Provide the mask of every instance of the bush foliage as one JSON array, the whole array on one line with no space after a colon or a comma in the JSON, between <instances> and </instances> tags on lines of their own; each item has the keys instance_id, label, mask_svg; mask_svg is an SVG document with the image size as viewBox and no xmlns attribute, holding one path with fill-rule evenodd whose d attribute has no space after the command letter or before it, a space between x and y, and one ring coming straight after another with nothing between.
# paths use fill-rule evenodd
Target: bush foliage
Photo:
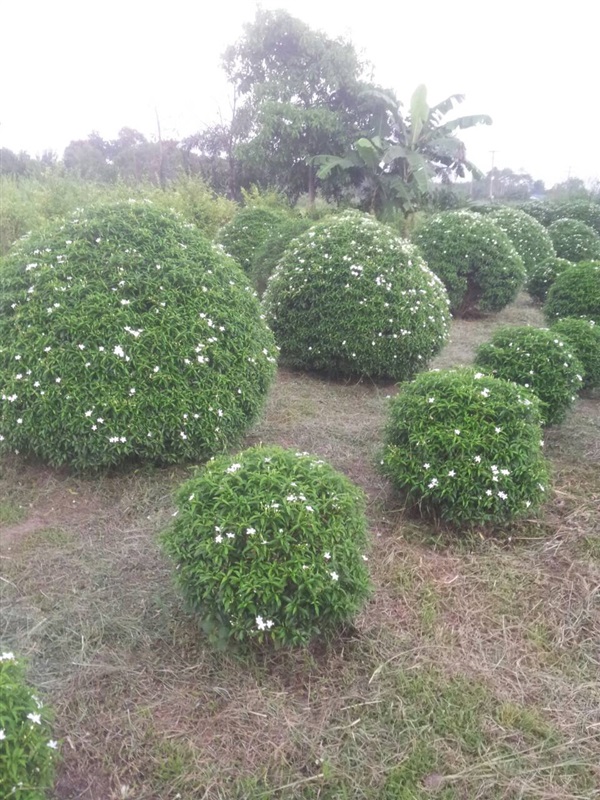
<instances>
[{"instance_id":1,"label":"bush foliage","mask_svg":"<svg viewBox=\"0 0 600 800\"><path fill-rule=\"evenodd\" d=\"M199 614L205 631L215 643L232 639L239 642L268 641L283 645L304 644L317 634L329 633L356 614L369 592L365 550L367 534L363 495L357 487L323 461L306 453L294 452L275 447L253 447L234 456L215 457L198 475L183 485L177 495L178 514L170 529L163 536L163 546L176 563L176 580L191 607Z\"/></svg>"},{"instance_id":2,"label":"bush foliage","mask_svg":"<svg viewBox=\"0 0 600 800\"><path fill-rule=\"evenodd\" d=\"M441 279L448 290L452 312L458 316L464 316L474 312L488 312L499 311L514 299L522 284L525 276L525 268L522 260L506 234L487 217L467 211L454 211L437 214L422 224L414 238L428 265Z\"/></svg>"},{"instance_id":3,"label":"bush foliage","mask_svg":"<svg viewBox=\"0 0 600 800\"><path fill-rule=\"evenodd\" d=\"M250 271L252 282L259 295L263 295L270 277L290 242L310 228L314 223L310 218L297 216L283 218L279 223L275 225L267 239L257 249L254 255Z\"/></svg>"},{"instance_id":4,"label":"bush foliage","mask_svg":"<svg viewBox=\"0 0 600 800\"><path fill-rule=\"evenodd\" d=\"M543 310L547 319L553 321L565 317L578 317L593 321L600 326L600 262L583 262L565 270L557 277L548 294Z\"/></svg>"},{"instance_id":5,"label":"bush foliage","mask_svg":"<svg viewBox=\"0 0 600 800\"><path fill-rule=\"evenodd\" d=\"M583 200L573 200L556 204L552 221L563 218L575 219L583 222L600 234L600 203Z\"/></svg>"},{"instance_id":6,"label":"bush foliage","mask_svg":"<svg viewBox=\"0 0 600 800\"><path fill-rule=\"evenodd\" d=\"M480 346L475 357L475 364L497 377L514 382L534 392L541 402L541 414L546 425L561 423L582 385L583 366L568 343L549 330L526 326L506 326L495 331L490 341Z\"/></svg>"},{"instance_id":7,"label":"bush foliage","mask_svg":"<svg viewBox=\"0 0 600 800\"><path fill-rule=\"evenodd\" d=\"M276 350L272 335L261 318L257 300L236 264L217 253L209 242L174 215L134 202L80 212L70 221L20 243L7 258L0 273L0 449L31 452L53 465L68 464L77 469L104 467L132 458L164 463L208 457L236 440L259 413L275 369Z\"/></svg>"},{"instance_id":8,"label":"bush foliage","mask_svg":"<svg viewBox=\"0 0 600 800\"><path fill-rule=\"evenodd\" d=\"M530 274L535 267L555 255L554 247L547 231L536 219L522 211L508 207L495 207L486 216L505 232L523 261L527 274Z\"/></svg>"},{"instance_id":9,"label":"bush foliage","mask_svg":"<svg viewBox=\"0 0 600 800\"><path fill-rule=\"evenodd\" d=\"M600 325L591 320L572 318L564 318L552 325L551 331L561 339L566 341L583 366L584 372L583 388L588 389L600 387Z\"/></svg>"},{"instance_id":10,"label":"bush foliage","mask_svg":"<svg viewBox=\"0 0 600 800\"><path fill-rule=\"evenodd\" d=\"M1 652L0 657L0 797L21 800L43 800L46 796L46 791L53 786L58 743L51 738L48 710L25 680L25 665L10 652Z\"/></svg>"},{"instance_id":11,"label":"bush foliage","mask_svg":"<svg viewBox=\"0 0 600 800\"><path fill-rule=\"evenodd\" d=\"M549 234L553 242L557 256L575 263L588 260L600 259L600 236L589 226L579 220L571 219L559 219L551 224L548 229Z\"/></svg>"},{"instance_id":12,"label":"bush foliage","mask_svg":"<svg viewBox=\"0 0 600 800\"><path fill-rule=\"evenodd\" d=\"M559 274L569 267L573 266L573 263L565 259L553 257L543 262L535 267L529 272L526 284L526 289L532 298L542 303L546 300L547 293Z\"/></svg>"},{"instance_id":13,"label":"bush foliage","mask_svg":"<svg viewBox=\"0 0 600 800\"><path fill-rule=\"evenodd\" d=\"M257 206L241 209L232 220L220 230L217 241L223 246L224 250L236 260L246 274L250 275L253 267L255 255L261 246L266 242L273 232L277 228L290 216L281 210Z\"/></svg>"},{"instance_id":14,"label":"bush foliage","mask_svg":"<svg viewBox=\"0 0 600 800\"><path fill-rule=\"evenodd\" d=\"M430 371L419 375L412 383L403 385L391 404L381 468L399 491L423 513L459 526L500 523L532 511L544 500L548 482L548 470L542 452L539 400L531 392L510 382L478 373L471 369Z\"/></svg>"},{"instance_id":15,"label":"bush foliage","mask_svg":"<svg viewBox=\"0 0 600 800\"><path fill-rule=\"evenodd\" d=\"M270 280L264 299L268 321L281 348L282 359L292 367L322 370L341 375L366 375L379 378L405 379L426 366L429 359L439 351L447 339L449 323L448 300L443 284L427 267L415 247L369 216L351 212L315 226L293 242L293 246L286 250Z\"/></svg>"}]
</instances>

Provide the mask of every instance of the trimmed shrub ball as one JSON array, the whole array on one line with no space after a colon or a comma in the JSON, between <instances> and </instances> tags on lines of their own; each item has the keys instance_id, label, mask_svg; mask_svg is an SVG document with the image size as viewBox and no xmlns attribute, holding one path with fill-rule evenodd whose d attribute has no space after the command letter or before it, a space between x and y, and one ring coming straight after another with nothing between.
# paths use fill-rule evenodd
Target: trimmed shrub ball
<instances>
[{"instance_id":1,"label":"trimmed shrub ball","mask_svg":"<svg viewBox=\"0 0 600 800\"><path fill-rule=\"evenodd\" d=\"M232 456L221 456L210 461L201 472L182 486L177 495L178 514L172 526L163 535L163 545L176 564L176 581L192 609L199 613L203 629L214 643L268 641L282 645L306 644L314 635L331 633L358 611L371 590L366 565L367 529L362 491L321 459L306 453L259 445Z\"/></svg>"},{"instance_id":2,"label":"trimmed shrub ball","mask_svg":"<svg viewBox=\"0 0 600 800\"><path fill-rule=\"evenodd\" d=\"M53 787L58 748L58 742L52 739L50 725L51 716L48 709L27 683L24 663L11 652L0 652L0 797L21 800L42 800L47 796L45 791Z\"/></svg>"},{"instance_id":3,"label":"trimmed shrub ball","mask_svg":"<svg viewBox=\"0 0 600 800\"><path fill-rule=\"evenodd\" d=\"M269 236L255 252L250 272L250 276L259 296L263 296L269 278L273 272L278 262L291 241L313 226L314 222L306 217L289 217L282 220L274 226Z\"/></svg>"},{"instance_id":4,"label":"trimmed shrub ball","mask_svg":"<svg viewBox=\"0 0 600 800\"><path fill-rule=\"evenodd\" d=\"M526 283L526 289L532 298L542 303L545 301L548 292L558 275L566 269L574 265L573 263L564 259L553 257L534 267L529 274Z\"/></svg>"},{"instance_id":5,"label":"trimmed shrub ball","mask_svg":"<svg viewBox=\"0 0 600 800\"><path fill-rule=\"evenodd\" d=\"M558 276L549 291L543 310L547 319L553 321L565 317L576 317L593 320L596 324L600 324L600 262L583 262L567 269Z\"/></svg>"},{"instance_id":6,"label":"trimmed shrub ball","mask_svg":"<svg viewBox=\"0 0 600 800\"><path fill-rule=\"evenodd\" d=\"M548 469L542 453L541 419L538 399L533 393L513 383L467 369L426 372L420 375L412 383L403 385L391 402L381 469L411 504L418 505L421 513L460 526L503 522L535 510L545 498L548 481Z\"/></svg>"},{"instance_id":7,"label":"trimmed shrub ball","mask_svg":"<svg viewBox=\"0 0 600 800\"><path fill-rule=\"evenodd\" d=\"M557 218L556 214L555 205L549 202L540 200L532 200L517 204L516 208L526 213L535 219L546 228Z\"/></svg>"},{"instance_id":8,"label":"trimmed shrub ball","mask_svg":"<svg viewBox=\"0 0 600 800\"><path fill-rule=\"evenodd\" d=\"M507 235L487 217L467 211L451 211L436 215L427 220L418 231L414 240L421 251L428 265L442 280L448 291L452 312L458 316L464 316L477 312L498 312L515 298L525 278L525 268L522 260Z\"/></svg>"},{"instance_id":9,"label":"trimmed shrub ball","mask_svg":"<svg viewBox=\"0 0 600 800\"><path fill-rule=\"evenodd\" d=\"M600 236L589 226L579 220L571 219L560 219L549 226L548 232L552 240L558 257L577 263L582 261L600 259Z\"/></svg>"},{"instance_id":10,"label":"trimmed shrub ball","mask_svg":"<svg viewBox=\"0 0 600 800\"><path fill-rule=\"evenodd\" d=\"M239 438L259 413L275 371L276 351L273 338L260 314L259 303L236 264L218 253L193 227L144 203L126 203L79 213L71 220L23 242L11 252L0 272L0 448L33 453L53 465L68 464L76 469L107 467L131 459L167 463L208 458Z\"/></svg>"},{"instance_id":11,"label":"trimmed shrub ball","mask_svg":"<svg viewBox=\"0 0 600 800\"><path fill-rule=\"evenodd\" d=\"M582 388L589 389L600 387L600 326L592 320L573 318L563 318L551 326L551 331L561 339L566 341L582 364L584 371Z\"/></svg>"},{"instance_id":12,"label":"trimmed shrub ball","mask_svg":"<svg viewBox=\"0 0 600 800\"><path fill-rule=\"evenodd\" d=\"M428 360L439 351L447 339L450 319L446 292L440 280L428 269L416 247L396 235L394 231L366 215L348 213L316 225L296 240L282 257L269 282L264 300L268 321L281 348L282 361L293 367L320 370L344 376L356 375L401 380L426 367Z\"/></svg>"},{"instance_id":13,"label":"trimmed shrub ball","mask_svg":"<svg viewBox=\"0 0 600 800\"><path fill-rule=\"evenodd\" d=\"M564 341L551 330L525 326L508 326L496 330L489 342L480 346L475 357L475 364L497 377L514 382L534 392L541 401L541 413L545 425L561 423L565 417L583 383L583 366L572 349L568 341Z\"/></svg>"},{"instance_id":14,"label":"trimmed shrub ball","mask_svg":"<svg viewBox=\"0 0 600 800\"><path fill-rule=\"evenodd\" d=\"M256 253L272 233L274 229L283 223L288 217L286 212L257 207L248 207L243 209L226 225L220 230L217 241L223 246L224 250L236 260L246 274L250 275Z\"/></svg>"},{"instance_id":15,"label":"trimmed shrub ball","mask_svg":"<svg viewBox=\"0 0 600 800\"><path fill-rule=\"evenodd\" d=\"M522 211L507 207L496 207L488 213L487 217L505 232L523 261L527 274L539 264L550 258L554 257L555 253L552 241L546 229L534 218Z\"/></svg>"},{"instance_id":16,"label":"trimmed shrub ball","mask_svg":"<svg viewBox=\"0 0 600 800\"><path fill-rule=\"evenodd\" d=\"M555 209L555 213L553 221L557 219L564 218L580 220L593 229L600 235L600 203L583 200L573 200L556 204Z\"/></svg>"}]
</instances>

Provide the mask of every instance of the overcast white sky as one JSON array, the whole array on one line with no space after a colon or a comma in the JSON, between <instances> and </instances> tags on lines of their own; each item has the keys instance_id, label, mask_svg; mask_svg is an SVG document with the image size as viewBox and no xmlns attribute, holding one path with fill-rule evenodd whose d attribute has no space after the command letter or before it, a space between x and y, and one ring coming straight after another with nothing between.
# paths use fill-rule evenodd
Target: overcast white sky
<instances>
[{"instance_id":1,"label":"overcast white sky","mask_svg":"<svg viewBox=\"0 0 600 800\"><path fill-rule=\"evenodd\" d=\"M374 78L407 101L417 84L426 83L431 103L457 92L468 95L460 113L488 113L495 124L465 133L469 156L485 171L489 170L494 149L496 166L524 169L551 185L572 175L589 180L600 177L600 3L596 0L501 0L431 0L415 3L351 0L263 0L262 8L282 8L332 36L347 36L374 66ZM185 137L228 113L228 90L220 65L221 52L242 34L242 23L254 19L255 0L188 1L113 0L91 3L80 0L5 0L2 16L2 44L0 48L0 145L37 154L49 148L61 155L70 140L86 137L92 130L112 139L122 126L134 127L150 137L156 135L155 107L160 115L163 137Z\"/></svg>"}]
</instances>

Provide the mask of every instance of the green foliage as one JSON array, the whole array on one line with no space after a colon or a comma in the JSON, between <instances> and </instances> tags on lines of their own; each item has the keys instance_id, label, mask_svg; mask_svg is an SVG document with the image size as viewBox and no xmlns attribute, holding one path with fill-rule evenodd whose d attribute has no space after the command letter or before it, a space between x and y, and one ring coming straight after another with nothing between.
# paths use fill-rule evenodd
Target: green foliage
<instances>
[{"instance_id":1,"label":"green foliage","mask_svg":"<svg viewBox=\"0 0 600 800\"><path fill-rule=\"evenodd\" d=\"M545 301L549 290L559 274L573 265L573 263L562 258L552 257L539 264L529 271L526 283L526 289L532 298L542 303Z\"/></svg>"},{"instance_id":2,"label":"green foliage","mask_svg":"<svg viewBox=\"0 0 600 800\"><path fill-rule=\"evenodd\" d=\"M526 213L534 218L545 227L548 227L556 218L553 204L542 200L530 200L516 206L516 208Z\"/></svg>"},{"instance_id":3,"label":"green foliage","mask_svg":"<svg viewBox=\"0 0 600 800\"><path fill-rule=\"evenodd\" d=\"M490 341L480 346L475 356L475 364L504 380L512 381L534 392L540 401L541 412L545 425L561 423L582 385L583 366L573 351L568 341L564 341L550 330L526 326L506 326L495 331Z\"/></svg>"},{"instance_id":4,"label":"green foliage","mask_svg":"<svg viewBox=\"0 0 600 800\"><path fill-rule=\"evenodd\" d=\"M549 226L548 231L554 245L557 256L575 263L588 260L600 259L600 236L589 226L579 220L562 218L555 221Z\"/></svg>"},{"instance_id":5,"label":"green foliage","mask_svg":"<svg viewBox=\"0 0 600 800\"><path fill-rule=\"evenodd\" d=\"M517 209L508 207L494 207L488 214L488 218L501 229L505 232L523 261L527 275L531 272L537 265L553 257L555 253L551 238L546 230L536 219Z\"/></svg>"},{"instance_id":6,"label":"green foliage","mask_svg":"<svg viewBox=\"0 0 600 800\"><path fill-rule=\"evenodd\" d=\"M0 449L31 452L53 465L68 464L77 469L99 468L134 459L169 463L208 457L236 440L259 413L275 369L275 348L272 335L261 318L257 300L239 269L178 216L152 208L152 204L132 202L79 211L70 221L23 241L13 249L0 270Z\"/></svg>"},{"instance_id":7,"label":"green foliage","mask_svg":"<svg viewBox=\"0 0 600 800\"><path fill-rule=\"evenodd\" d=\"M234 258L248 275L251 271L257 250L266 242L274 228L282 223L286 217L284 212L262 207L249 207L241 210L219 233L218 240L228 254Z\"/></svg>"},{"instance_id":8,"label":"green foliage","mask_svg":"<svg viewBox=\"0 0 600 800\"><path fill-rule=\"evenodd\" d=\"M1 652L0 657L0 797L21 800L43 800L46 796L46 791L53 786L58 743L51 738L50 713L26 682L24 664L10 652Z\"/></svg>"},{"instance_id":9,"label":"green foliage","mask_svg":"<svg viewBox=\"0 0 600 800\"><path fill-rule=\"evenodd\" d=\"M551 321L565 317L578 317L593 321L600 325L600 261L594 262L582 262L565 270L556 279L548 294L543 310L547 319Z\"/></svg>"},{"instance_id":10,"label":"green foliage","mask_svg":"<svg viewBox=\"0 0 600 800\"><path fill-rule=\"evenodd\" d=\"M600 326L592 320L573 318L563 318L551 326L551 331L562 339L564 338L583 366L584 370L583 388L589 389L600 387Z\"/></svg>"},{"instance_id":11,"label":"green foliage","mask_svg":"<svg viewBox=\"0 0 600 800\"><path fill-rule=\"evenodd\" d=\"M499 311L514 299L524 281L525 273L523 262L506 234L486 217L466 211L451 211L438 214L425 221L413 237L431 270L437 274L447 288L452 312L458 316L464 316L474 312L488 312Z\"/></svg>"},{"instance_id":12,"label":"green foliage","mask_svg":"<svg viewBox=\"0 0 600 800\"><path fill-rule=\"evenodd\" d=\"M163 546L176 563L176 579L191 607L200 615L204 630L215 643L267 641L282 645L306 644L316 634L331 633L358 611L370 591L365 552L367 536L363 493L346 478L317 457L280 448L258 446L232 456L222 456L208 462L200 473L182 486L177 495L178 514L172 526L163 535Z\"/></svg>"},{"instance_id":13,"label":"green foliage","mask_svg":"<svg viewBox=\"0 0 600 800\"><path fill-rule=\"evenodd\" d=\"M548 471L541 449L541 434L539 401L532 393L507 381L477 373L470 369L424 372L412 383L403 385L391 402L381 469L400 492L423 513L459 526L504 522L533 510L543 501L548 483Z\"/></svg>"},{"instance_id":14,"label":"green foliage","mask_svg":"<svg viewBox=\"0 0 600 800\"><path fill-rule=\"evenodd\" d=\"M285 362L293 367L322 370L341 375L366 375L376 378L406 379L425 367L429 359L439 351L447 339L449 322L448 299L440 281L426 266L415 247L370 217L350 212L315 226L293 242L281 259L269 282L264 300L268 321L274 332Z\"/></svg>"},{"instance_id":15,"label":"green foliage","mask_svg":"<svg viewBox=\"0 0 600 800\"><path fill-rule=\"evenodd\" d=\"M600 204L583 200L572 200L556 204L553 217L553 221L561 218L576 219L584 223L593 229L600 235Z\"/></svg>"},{"instance_id":16,"label":"green foliage","mask_svg":"<svg viewBox=\"0 0 600 800\"><path fill-rule=\"evenodd\" d=\"M266 288L268 280L289 244L292 240L306 231L313 225L313 221L306 217L290 217L282 219L273 227L269 236L256 250L250 272L250 278L260 297L262 296Z\"/></svg>"}]
</instances>

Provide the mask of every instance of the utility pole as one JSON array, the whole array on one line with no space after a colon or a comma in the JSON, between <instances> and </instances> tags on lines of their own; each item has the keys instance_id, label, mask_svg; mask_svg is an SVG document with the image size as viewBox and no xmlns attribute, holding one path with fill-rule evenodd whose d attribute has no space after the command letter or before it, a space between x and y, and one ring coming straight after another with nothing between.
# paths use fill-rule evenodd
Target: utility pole
<instances>
[{"instance_id":1,"label":"utility pole","mask_svg":"<svg viewBox=\"0 0 600 800\"><path fill-rule=\"evenodd\" d=\"M494 198L493 189L493 183L494 177L493 173L495 161L495 154L500 151L496 150L492 150L490 152L492 157L491 166L490 177L489 194L489 198L492 202Z\"/></svg>"}]
</instances>

